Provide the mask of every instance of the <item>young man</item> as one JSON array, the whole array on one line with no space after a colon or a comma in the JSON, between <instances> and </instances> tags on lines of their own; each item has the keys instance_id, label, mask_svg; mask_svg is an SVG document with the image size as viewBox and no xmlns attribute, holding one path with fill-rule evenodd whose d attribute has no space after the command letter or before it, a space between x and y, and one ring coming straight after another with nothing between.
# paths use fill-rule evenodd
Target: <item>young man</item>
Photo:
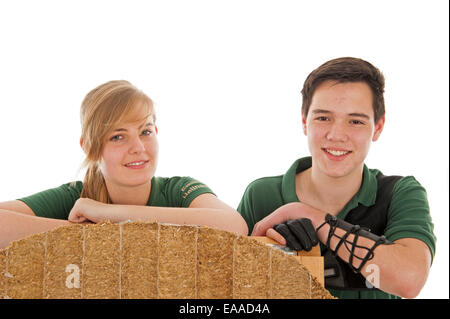
<instances>
[{"instance_id":1,"label":"young man","mask_svg":"<svg viewBox=\"0 0 450 319\"><path fill-rule=\"evenodd\" d=\"M425 189L413 177L385 176L378 170L368 168L364 163L371 144L379 138L385 122L384 97L384 77L378 69L364 60L346 57L328 61L312 72L307 78L303 86L302 119L303 130L307 138L311 156L296 160L284 175L257 179L248 186L239 205L238 210L247 222L251 234L255 236L268 236L296 250L308 249L320 242L322 253L325 257L325 276L326 288L338 298L415 298L419 293L426 281L435 251L435 238Z\"/></svg>"}]
</instances>

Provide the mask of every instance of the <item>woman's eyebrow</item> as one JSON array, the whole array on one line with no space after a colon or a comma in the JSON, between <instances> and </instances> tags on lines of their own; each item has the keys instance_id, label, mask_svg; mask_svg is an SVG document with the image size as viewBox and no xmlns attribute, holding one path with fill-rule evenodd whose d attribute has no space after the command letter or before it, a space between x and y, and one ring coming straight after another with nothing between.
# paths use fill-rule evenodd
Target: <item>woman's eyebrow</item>
<instances>
[{"instance_id":1,"label":"woman's eyebrow","mask_svg":"<svg viewBox=\"0 0 450 319\"><path fill-rule=\"evenodd\" d=\"M149 122L145 124L141 126L140 125L140 129L144 127L153 126L154 126L154 123L153 122Z\"/></svg>"},{"instance_id":2,"label":"woman's eyebrow","mask_svg":"<svg viewBox=\"0 0 450 319\"><path fill-rule=\"evenodd\" d=\"M139 130L143 128L144 127L153 126L155 125L151 122L147 122L149 123L144 124L139 127ZM116 130L115 128L113 132L125 132L129 131L125 128L117 128Z\"/></svg>"}]
</instances>

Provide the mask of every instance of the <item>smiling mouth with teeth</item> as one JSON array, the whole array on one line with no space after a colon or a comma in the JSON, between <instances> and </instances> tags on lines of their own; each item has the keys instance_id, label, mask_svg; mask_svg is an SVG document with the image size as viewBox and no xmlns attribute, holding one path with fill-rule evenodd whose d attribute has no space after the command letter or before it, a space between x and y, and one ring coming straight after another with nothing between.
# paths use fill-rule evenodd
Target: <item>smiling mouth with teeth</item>
<instances>
[{"instance_id":1,"label":"smiling mouth with teeth","mask_svg":"<svg viewBox=\"0 0 450 319\"><path fill-rule=\"evenodd\" d=\"M131 166L136 166L145 165L143 164L147 163L147 161L142 161L138 162L134 162L126 164L124 165L128 167Z\"/></svg>"},{"instance_id":2,"label":"smiling mouth with teeth","mask_svg":"<svg viewBox=\"0 0 450 319\"><path fill-rule=\"evenodd\" d=\"M341 156L351 153L351 151L345 151L333 150L324 148L323 150L328 153L334 156Z\"/></svg>"}]
</instances>

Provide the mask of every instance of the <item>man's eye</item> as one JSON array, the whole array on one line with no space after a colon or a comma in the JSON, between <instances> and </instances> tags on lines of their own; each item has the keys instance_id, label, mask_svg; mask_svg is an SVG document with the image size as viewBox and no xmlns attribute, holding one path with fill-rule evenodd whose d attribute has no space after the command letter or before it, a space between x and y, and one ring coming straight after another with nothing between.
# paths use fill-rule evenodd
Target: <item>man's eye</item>
<instances>
[{"instance_id":1,"label":"man's eye","mask_svg":"<svg viewBox=\"0 0 450 319\"><path fill-rule=\"evenodd\" d=\"M357 125L361 125L364 124L364 123L358 120L351 120L351 122L350 120L351 124Z\"/></svg>"}]
</instances>

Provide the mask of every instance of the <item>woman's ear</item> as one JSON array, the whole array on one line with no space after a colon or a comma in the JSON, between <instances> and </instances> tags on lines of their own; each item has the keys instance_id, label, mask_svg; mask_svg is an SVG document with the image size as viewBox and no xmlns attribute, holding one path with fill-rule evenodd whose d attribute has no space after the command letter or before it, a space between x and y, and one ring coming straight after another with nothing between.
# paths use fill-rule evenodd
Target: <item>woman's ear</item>
<instances>
[{"instance_id":1,"label":"woman's ear","mask_svg":"<svg viewBox=\"0 0 450 319\"><path fill-rule=\"evenodd\" d=\"M158 128L156 124L155 126L155 131L157 135L158 133Z\"/></svg>"},{"instance_id":2,"label":"woman's ear","mask_svg":"<svg viewBox=\"0 0 450 319\"><path fill-rule=\"evenodd\" d=\"M84 148L84 139L82 138L80 138L80 145L84 153L86 153L85 149Z\"/></svg>"}]
</instances>

